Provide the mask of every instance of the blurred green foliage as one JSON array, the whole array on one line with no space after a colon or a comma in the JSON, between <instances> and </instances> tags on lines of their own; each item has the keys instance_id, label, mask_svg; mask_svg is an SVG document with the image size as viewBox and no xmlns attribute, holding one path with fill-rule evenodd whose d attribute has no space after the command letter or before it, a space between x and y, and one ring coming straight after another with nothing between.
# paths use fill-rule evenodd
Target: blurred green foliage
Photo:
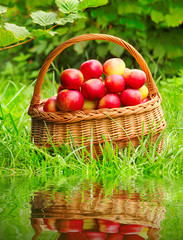
<instances>
[{"instance_id":1,"label":"blurred green foliage","mask_svg":"<svg viewBox=\"0 0 183 240\"><path fill-rule=\"evenodd\" d=\"M86 10L88 18L84 19L80 19L73 23L68 23L64 26L57 28L55 36L47 35L41 36L33 41L22 46L0 52L0 72L9 79L12 75L23 74L28 71L28 79L33 79L37 77L38 71L46 57L50 52L60 44L71 37L87 33L103 33L118 36L131 44L140 52L147 62L156 80L158 75L165 76L177 75L182 66L183 58L183 0L150 0L130 0L126 1L116 0L112 0L105 6ZM56 67L60 70L69 66L78 68L82 62L89 58L97 58L103 63L106 59L114 56L123 58L128 68L138 67L138 65L128 52L116 44L110 42L100 41L92 41L79 43L65 50L54 62ZM0 4L6 5L7 7L11 7L6 16L6 21L26 26L28 30L32 24L30 17L30 12L39 10L57 12L57 9L54 0L49 0L45 1L41 0L8 0L4 4L4 0L0 0ZM15 69L12 74L11 69ZM16 68L12 68L16 64Z\"/></svg>"},{"instance_id":2,"label":"blurred green foliage","mask_svg":"<svg viewBox=\"0 0 183 240\"><path fill-rule=\"evenodd\" d=\"M49 35L53 36L58 33L50 30L60 25L62 26L68 23L74 23L77 19L86 18L86 14L82 12L84 12L87 8L94 7L102 6L108 3L108 0L100 0L98 1L94 0L55 0L55 4L56 4L58 8L56 12L46 12L41 10L30 12L31 22L38 24L41 28L36 29L32 26L31 32L25 27L19 26L13 23L8 23L6 20L6 15L9 9L5 5L0 5L0 51L7 49L20 45L27 43L26 38L31 38L27 41L33 40L32 38L39 37L43 35ZM49 26L49 28L46 27Z\"/></svg>"}]
</instances>

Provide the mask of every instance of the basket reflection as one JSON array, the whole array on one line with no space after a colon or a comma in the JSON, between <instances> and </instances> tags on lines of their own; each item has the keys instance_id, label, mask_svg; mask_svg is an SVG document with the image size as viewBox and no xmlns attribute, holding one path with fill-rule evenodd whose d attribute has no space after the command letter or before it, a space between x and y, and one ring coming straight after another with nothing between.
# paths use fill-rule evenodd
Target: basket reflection
<instances>
[{"instance_id":1,"label":"basket reflection","mask_svg":"<svg viewBox=\"0 0 183 240\"><path fill-rule=\"evenodd\" d=\"M161 204L162 193L158 196L152 194L149 201L143 199L140 193L130 193L124 190L114 191L110 197L105 195L100 187L93 187L92 191L88 190L76 193L71 196L64 195L58 191L53 193L48 191L37 192L31 202L31 224L35 232L35 234L32 239L34 240L38 239L42 232L47 230L59 232L57 239L70 240L74 239L77 240L125 240L156 240L160 239L159 232L161 228L160 226L160 222L164 217L165 208Z\"/></svg>"}]
</instances>

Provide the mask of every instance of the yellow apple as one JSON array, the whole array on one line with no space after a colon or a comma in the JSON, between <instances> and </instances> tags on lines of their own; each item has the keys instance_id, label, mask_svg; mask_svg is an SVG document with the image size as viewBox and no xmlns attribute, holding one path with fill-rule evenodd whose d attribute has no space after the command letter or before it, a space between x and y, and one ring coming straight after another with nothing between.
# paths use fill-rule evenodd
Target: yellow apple
<instances>
[{"instance_id":1,"label":"yellow apple","mask_svg":"<svg viewBox=\"0 0 183 240\"><path fill-rule=\"evenodd\" d=\"M148 93L148 89L144 84L142 87L138 89L141 93L142 97L142 99L143 101L146 97L147 98L149 91Z\"/></svg>"}]
</instances>

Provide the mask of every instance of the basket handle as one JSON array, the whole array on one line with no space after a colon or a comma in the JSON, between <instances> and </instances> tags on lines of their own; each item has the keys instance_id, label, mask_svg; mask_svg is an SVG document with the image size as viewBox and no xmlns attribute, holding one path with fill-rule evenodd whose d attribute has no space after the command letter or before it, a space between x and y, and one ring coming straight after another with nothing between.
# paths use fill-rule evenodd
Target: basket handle
<instances>
[{"instance_id":1,"label":"basket handle","mask_svg":"<svg viewBox=\"0 0 183 240\"><path fill-rule=\"evenodd\" d=\"M151 96L158 94L158 90L152 76L147 64L139 52L132 46L130 44L119 38L111 35L101 34L86 34L78 36L77 36L66 41L60 45L49 54L42 66L39 73L35 86L34 91L28 112L30 113L32 111L34 107L37 107L40 103L40 94L44 78L52 62L62 51L70 46L83 41L94 40L103 40L113 42L118 44L125 48L136 60L139 65L144 72L145 72L147 80L147 85L149 92Z\"/></svg>"}]
</instances>

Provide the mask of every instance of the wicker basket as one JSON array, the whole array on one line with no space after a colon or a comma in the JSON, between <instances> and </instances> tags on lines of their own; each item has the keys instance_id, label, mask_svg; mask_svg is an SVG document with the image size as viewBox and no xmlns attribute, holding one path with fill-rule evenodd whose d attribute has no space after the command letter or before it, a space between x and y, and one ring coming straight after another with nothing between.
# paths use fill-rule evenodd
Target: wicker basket
<instances>
[{"instance_id":1,"label":"wicker basket","mask_svg":"<svg viewBox=\"0 0 183 240\"><path fill-rule=\"evenodd\" d=\"M100 188L96 189L93 189L92 194L93 194L92 198L90 191L85 191L74 196L68 200L65 196L58 192L54 193L48 192L37 192L31 202L31 218L32 226L35 231L35 239L38 237L45 228L44 223L44 219L55 219L55 223L64 220L69 220L78 219L82 220L91 219L102 219L117 222L121 224L140 225L147 226L149 229L147 233L149 240L159 240L160 222L164 217L165 208L161 204L160 198L164 198L162 192L159 193L157 198L156 194L151 196L151 202L144 201L139 193L133 193L129 194L127 191L121 190L116 194L114 193L110 198L105 196Z\"/></svg>"},{"instance_id":2,"label":"wicker basket","mask_svg":"<svg viewBox=\"0 0 183 240\"><path fill-rule=\"evenodd\" d=\"M101 145L107 141L111 141L117 144L119 148L123 148L129 145L130 140L134 146L138 146L140 143L139 139L142 136L142 124L144 129L143 134L146 136L149 132L153 132L153 142L155 142L163 129L165 129L166 125L160 104L161 100L159 93L150 71L144 59L135 48L120 38L114 36L102 34L85 34L68 40L60 45L53 51L49 55L46 59L39 73L30 105L28 113L32 117L31 137L32 141L38 146L45 146L49 147L52 143L58 146L66 142L74 141L76 146L80 146L84 143L86 147L90 146L92 134L92 142L96 154L101 154L101 149L99 146L99 142ZM41 111L39 107L43 106L46 100L40 101L40 93L44 78L50 65L57 55L58 55L66 48L79 42L86 41L89 40L104 40L113 42L118 44L125 48L135 59L145 73L147 78L147 86L149 91L148 102L134 106L110 109L88 110L83 111L65 112L59 111L54 113ZM163 140L158 144L158 149L161 150L163 146Z\"/></svg>"}]
</instances>

